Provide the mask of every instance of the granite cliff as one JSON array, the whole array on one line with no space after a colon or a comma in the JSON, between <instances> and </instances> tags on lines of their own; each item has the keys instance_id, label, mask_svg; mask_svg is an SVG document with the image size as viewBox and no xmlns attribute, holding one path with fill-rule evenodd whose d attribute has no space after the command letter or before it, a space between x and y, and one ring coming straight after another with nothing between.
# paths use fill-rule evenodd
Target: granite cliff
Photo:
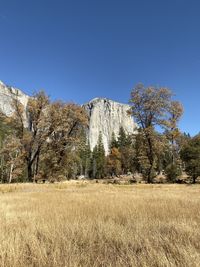
<instances>
[{"instance_id":1,"label":"granite cliff","mask_svg":"<svg viewBox=\"0 0 200 267\"><path fill-rule=\"evenodd\" d=\"M6 116L10 116L13 112L12 101L13 98L17 98L20 102L25 108L26 110L27 101L28 103L29 96L24 93L19 89L5 85L1 80L0 83L0 111L4 113Z\"/></svg>"},{"instance_id":2,"label":"granite cliff","mask_svg":"<svg viewBox=\"0 0 200 267\"><path fill-rule=\"evenodd\" d=\"M87 134L91 149L93 150L98 141L99 136L100 132L102 135L102 139L104 146L106 154L108 154L110 141L111 141L112 134L113 132L117 138L118 136L120 127L123 127L127 134L132 134L137 130L137 126L134 122L132 117L126 112L130 109L130 105L120 103L104 98L95 98L83 106L86 110L89 116L89 126Z\"/></svg>"}]
</instances>

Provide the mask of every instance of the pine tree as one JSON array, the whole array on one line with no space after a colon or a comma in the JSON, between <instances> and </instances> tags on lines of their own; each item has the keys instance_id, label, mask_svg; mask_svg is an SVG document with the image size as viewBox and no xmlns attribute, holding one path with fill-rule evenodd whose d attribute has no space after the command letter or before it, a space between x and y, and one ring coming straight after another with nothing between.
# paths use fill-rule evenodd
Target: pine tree
<instances>
[{"instance_id":1,"label":"pine tree","mask_svg":"<svg viewBox=\"0 0 200 267\"><path fill-rule=\"evenodd\" d=\"M112 134L110 144L110 150L113 148L118 148L119 146L119 145L114 132L112 132Z\"/></svg>"},{"instance_id":2,"label":"pine tree","mask_svg":"<svg viewBox=\"0 0 200 267\"><path fill-rule=\"evenodd\" d=\"M129 172L134 170L135 169L133 163L134 163L133 161L134 153L133 136L126 134L126 133L123 127L120 127L118 139L118 145L119 151L121 155L121 164L122 172L123 174L127 174Z\"/></svg>"},{"instance_id":3,"label":"pine tree","mask_svg":"<svg viewBox=\"0 0 200 267\"><path fill-rule=\"evenodd\" d=\"M80 169L79 171L80 175L84 175L85 177L89 177L91 166L91 152L89 143L86 137L86 134L84 130L83 131L79 147L79 151L78 152L80 159Z\"/></svg>"},{"instance_id":4,"label":"pine tree","mask_svg":"<svg viewBox=\"0 0 200 267\"><path fill-rule=\"evenodd\" d=\"M127 135L123 127L120 127L119 132L118 140L118 144L119 148L121 148L126 147L128 139L127 141Z\"/></svg>"},{"instance_id":5,"label":"pine tree","mask_svg":"<svg viewBox=\"0 0 200 267\"><path fill-rule=\"evenodd\" d=\"M97 145L96 145L93 150L92 154L91 163L91 168L90 177L95 178L97 178L98 170L97 170L98 154L98 149Z\"/></svg>"},{"instance_id":6,"label":"pine tree","mask_svg":"<svg viewBox=\"0 0 200 267\"><path fill-rule=\"evenodd\" d=\"M99 179L104 178L106 173L105 170L106 166L106 162L105 151L102 139L102 134L100 133L99 135L98 142L93 151L92 156L92 172L93 178L97 178Z\"/></svg>"},{"instance_id":7,"label":"pine tree","mask_svg":"<svg viewBox=\"0 0 200 267\"><path fill-rule=\"evenodd\" d=\"M180 153L181 154L181 158L183 161L185 166L185 170L190 177L192 178L192 182L195 183L196 183L196 179L200 176L200 135L197 135L197 136L189 140L187 144L183 146L183 147Z\"/></svg>"}]
</instances>

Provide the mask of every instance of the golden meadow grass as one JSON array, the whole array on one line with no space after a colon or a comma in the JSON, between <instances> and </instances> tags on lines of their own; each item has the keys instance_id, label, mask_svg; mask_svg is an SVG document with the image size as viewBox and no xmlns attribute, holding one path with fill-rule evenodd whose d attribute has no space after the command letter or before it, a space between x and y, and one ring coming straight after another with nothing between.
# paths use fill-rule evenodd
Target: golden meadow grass
<instances>
[{"instance_id":1,"label":"golden meadow grass","mask_svg":"<svg viewBox=\"0 0 200 267\"><path fill-rule=\"evenodd\" d=\"M190 267L200 266L200 186L172 185L134 185L126 186L95 184L79 182L80 183L68 183L58 184L18 184L0 186L0 267L30 266L41 267L62 266L141 266L171 266Z\"/></svg>"}]
</instances>

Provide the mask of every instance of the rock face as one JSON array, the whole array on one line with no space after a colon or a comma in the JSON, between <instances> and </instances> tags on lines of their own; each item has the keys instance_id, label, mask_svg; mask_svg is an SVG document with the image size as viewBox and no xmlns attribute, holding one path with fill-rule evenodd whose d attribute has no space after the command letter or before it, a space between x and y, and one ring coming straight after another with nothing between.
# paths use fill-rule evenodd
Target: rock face
<instances>
[{"instance_id":1,"label":"rock face","mask_svg":"<svg viewBox=\"0 0 200 267\"><path fill-rule=\"evenodd\" d=\"M110 141L111 141L112 134L113 132L117 138L118 136L120 127L123 127L127 134L132 134L136 132L138 126L134 123L133 119L127 112L130 108L130 106L126 104L122 104L105 98L95 98L83 106L87 112L89 116L89 126L87 134L90 145L91 151L95 147L98 141L99 136L100 132L102 135L102 139L104 146L106 154L108 154Z\"/></svg>"},{"instance_id":2,"label":"rock face","mask_svg":"<svg viewBox=\"0 0 200 267\"><path fill-rule=\"evenodd\" d=\"M13 98L17 98L20 102L25 108L26 109L27 104L29 97L29 96L25 94L20 90L19 89L7 86L2 82L0 80L0 111L4 113L6 116L10 116L13 112L12 101Z\"/></svg>"}]
</instances>

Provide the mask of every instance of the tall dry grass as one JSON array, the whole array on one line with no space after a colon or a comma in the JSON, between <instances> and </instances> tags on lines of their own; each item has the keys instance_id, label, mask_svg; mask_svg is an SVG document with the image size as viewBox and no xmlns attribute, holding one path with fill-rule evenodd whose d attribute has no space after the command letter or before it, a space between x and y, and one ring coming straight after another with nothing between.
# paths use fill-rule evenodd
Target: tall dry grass
<instances>
[{"instance_id":1,"label":"tall dry grass","mask_svg":"<svg viewBox=\"0 0 200 267\"><path fill-rule=\"evenodd\" d=\"M141 185L125 186L94 184L73 184L68 183L52 185L22 185L0 186L0 267L24 267L33 266L38 267L65 266L69 267L82 266L149 266L170 266L191 267L200 266L200 186L170 185Z\"/></svg>"}]
</instances>

